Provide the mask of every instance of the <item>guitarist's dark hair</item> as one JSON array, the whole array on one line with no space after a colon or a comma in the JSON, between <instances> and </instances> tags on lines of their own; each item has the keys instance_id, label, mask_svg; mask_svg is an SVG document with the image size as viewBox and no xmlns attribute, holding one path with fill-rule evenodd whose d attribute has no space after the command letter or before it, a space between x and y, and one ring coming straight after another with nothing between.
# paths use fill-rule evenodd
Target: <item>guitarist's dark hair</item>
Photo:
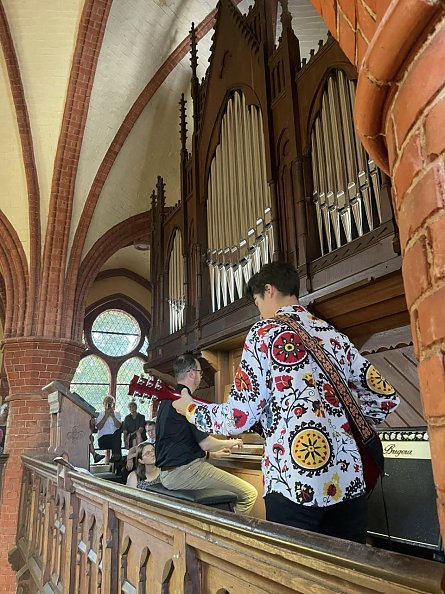
<instances>
[{"instance_id":1,"label":"guitarist's dark hair","mask_svg":"<svg viewBox=\"0 0 445 594\"><path fill-rule=\"evenodd\" d=\"M248 282L246 292L246 296L253 300L256 295L264 296L265 292L265 286L268 284L273 286L284 295L292 295L298 298L300 285L298 272L292 264L283 262L274 262L263 265L259 272L253 275Z\"/></svg>"},{"instance_id":2,"label":"guitarist's dark hair","mask_svg":"<svg viewBox=\"0 0 445 594\"><path fill-rule=\"evenodd\" d=\"M189 352L177 357L173 364L173 369L174 375L177 380L181 378L189 371L196 368L196 364L198 363L198 358L192 353Z\"/></svg>"}]
</instances>

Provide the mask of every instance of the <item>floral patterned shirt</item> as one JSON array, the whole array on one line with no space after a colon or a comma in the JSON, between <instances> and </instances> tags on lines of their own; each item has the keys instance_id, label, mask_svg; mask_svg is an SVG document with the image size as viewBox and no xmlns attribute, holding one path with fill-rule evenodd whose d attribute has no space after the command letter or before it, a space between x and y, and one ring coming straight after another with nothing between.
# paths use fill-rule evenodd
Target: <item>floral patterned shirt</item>
<instances>
[{"instance_id":1,"label":"floral patterned shirt","mask_svg":"<svg viewBox=\"0 0 445 594\"><path fill-rule=\"evenodd\" d=\"M223 434L236 434L244 432L257 422L261 423L265 437L265 450L262 462L265 495L271 492L280 493L296 503L311 506L324 507L362 495L365 491L361 458L344 410L328 378L312 356L308 353L295 332L283 322L273 318L259 321L250 330L245 341L242 358L227 402L219 405L197 403L188 416L199 430ZM394 389L380 374L376 368L360 354L348 338L326 322L312 315L301 305L282 307L276 314L291 314L315 339L319 340L327 354L344 377L367 419L373 424L381 423L390 411L395 409L400 400Z\"/></svg>"}]
</instances>

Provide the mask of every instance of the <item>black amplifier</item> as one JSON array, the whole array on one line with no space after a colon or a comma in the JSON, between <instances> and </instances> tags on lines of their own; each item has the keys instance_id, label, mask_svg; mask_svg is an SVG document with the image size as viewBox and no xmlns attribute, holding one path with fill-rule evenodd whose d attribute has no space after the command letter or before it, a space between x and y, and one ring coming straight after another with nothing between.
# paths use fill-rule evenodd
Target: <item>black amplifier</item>
<instances>
[{"instance_id":1,"label":"black amplifier","mask_svg":"<svg viewBox=\"0 0 445 594\"><path fill-rule=\"evenodd\" d=\"M368 522L368 535L388 539L388 530L392 541L441 552L442 548L436 505L436 493L433 479L428 435L425 426L416 428L388 429L378 431L383 447L385 459L385 472L388 476L383 477L383 493L380 480L369 499ZM383 494L385 498L388 518L388 526L385 517L383 498Z\"/></svg>"}]
</instances>

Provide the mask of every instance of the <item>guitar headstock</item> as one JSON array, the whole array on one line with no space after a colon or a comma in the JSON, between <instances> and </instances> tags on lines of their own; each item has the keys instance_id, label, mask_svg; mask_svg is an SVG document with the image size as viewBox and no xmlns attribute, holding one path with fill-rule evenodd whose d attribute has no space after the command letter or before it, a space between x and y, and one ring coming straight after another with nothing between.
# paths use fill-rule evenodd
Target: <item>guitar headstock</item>
<instances>
[{"instance_id":1,"label":"guitar headstock","mask_svg":"<svg viewBox=\"0 0 445 594\"><path fill-rule=\"evenodd\" d=\"M128 395L135 397L162 400L174 400L180 397L180 395L168 386L160 379L152 375L145 378L135 374L129 384Z\"/></svg>"},{"instance_id":2,"label":"guitar headstock","mask_svg":"<svg viewBox=\"0 0 445 594\"><path fill-rule=\"evenodd\" d=\"M164 400L176 400L180 398L181 394L173 389L160 379L153 375L146 377L135 375L129 383L128 395L134 397L151 399L154 398L161 401ZM209 403L209 401L194 397L194 400L207 404Z\"/></svg>"}]
</instances>

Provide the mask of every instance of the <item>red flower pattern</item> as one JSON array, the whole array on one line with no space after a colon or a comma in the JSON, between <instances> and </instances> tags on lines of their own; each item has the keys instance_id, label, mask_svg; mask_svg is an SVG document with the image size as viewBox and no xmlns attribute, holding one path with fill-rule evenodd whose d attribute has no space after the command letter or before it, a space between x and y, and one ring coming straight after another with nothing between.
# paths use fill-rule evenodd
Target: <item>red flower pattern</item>
<instances>
[{"instance_id":1,"label":"red flower pattern","mask_svg":"<svg viewBox=\"0 0 445 594\"><path fill-rule=\"evenodd\" d=\"M244 411L237 409L233 409L234 424L236 428L238 428L243 427L246 423L248 416Z\"/></svg>"},{"instance_id":2,"label":"red flower pattern","mask_svg":"<svg viewBox=\"0 0 445 594\"><path fill-rule=\"evenodd\" d=\"M237 390L240 391L249 391L253 388L252 387L251 381L248 375L240 368L238 368L235 378L235 385Z\"/></svg>"},{"instance_id":3,"label":"red flower pattern","mask_svg":"<svg viewBox=\"0 0 445 594\"><path fill-rule=\"evenodd\" d=\"M334 389L330 384L326 383L323 386L324 395L326 400L330 405L335 407L339 406L339 402L338 398L335 393Z\"/></svg>"},{"instance_id":4,"label":"red flower pattern","mask_svg":"<svg viewBox=\"0 0 445 594\"><path fill-rule=\"evenodd\" d=\"M268 353L268 349L267 344L263 341L260 346L260 349L259 349L262 353L267 355Z\"/></svg>"},{"instance_id":5,"label":"red flower pattern","mask_svg":"<svg viewBox=\"0 0 445 594\"><path fill-rule=\"evenodd\" d=\"M281 392L292 387L292 376L286 375L281 375L283 376L278 376L275 381L275 384L278 391Z\"/></svg>"}]
</instances>

